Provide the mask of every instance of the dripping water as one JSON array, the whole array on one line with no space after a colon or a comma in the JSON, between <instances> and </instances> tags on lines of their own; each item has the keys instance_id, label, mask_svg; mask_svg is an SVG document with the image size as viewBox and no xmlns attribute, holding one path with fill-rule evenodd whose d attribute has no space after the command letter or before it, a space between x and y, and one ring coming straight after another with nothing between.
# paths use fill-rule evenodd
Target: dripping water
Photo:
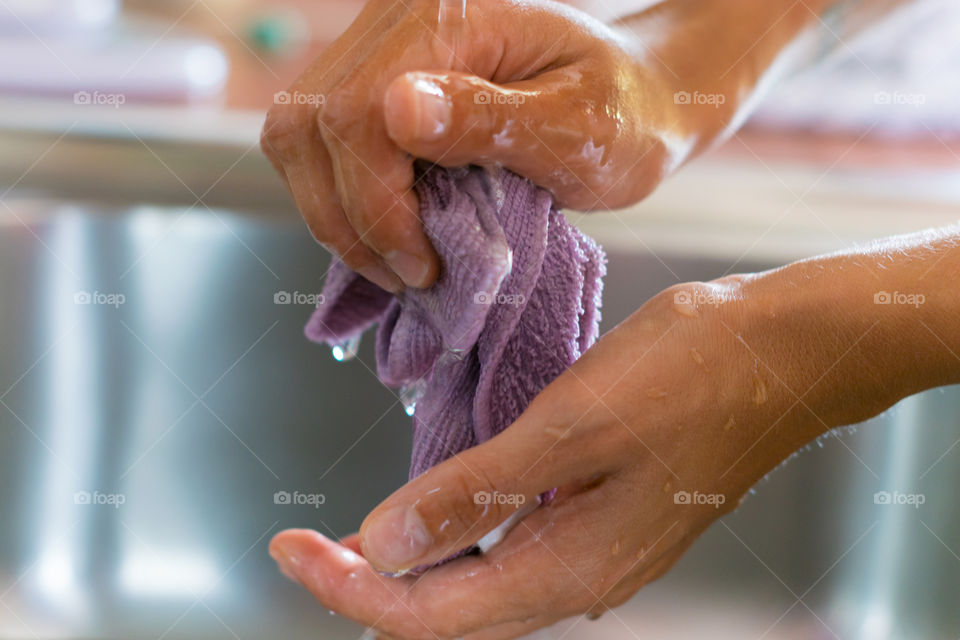
<instances>
[{"instance_id":1,"label":"dripping water","mask_svg":"<svg viewBox=\"0 0 960 640\"><path fill-rule=\"evenodd\" d=\"M399 395L401 401L408 416L413 416L415 412L417 403L423 396L426 389L426 379L420 379L412 383L401 388Z\"/></svg>"},{"instance_id":2,"label":"dripping water","mask_svg":"<svg viewBox=\"0 0 960 640\"><path fill-rule=\"evenodd\" d=\"M359 350L361 336L357 335L331 347L331 353L334 359L339 362L345 362L355 358Z\"/></svg>"}]
</instances>

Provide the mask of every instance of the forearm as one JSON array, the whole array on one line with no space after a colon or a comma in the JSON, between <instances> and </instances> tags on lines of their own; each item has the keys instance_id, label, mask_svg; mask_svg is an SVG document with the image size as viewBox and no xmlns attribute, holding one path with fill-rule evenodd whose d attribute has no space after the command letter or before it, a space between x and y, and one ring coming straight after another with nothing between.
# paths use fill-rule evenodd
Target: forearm
<instances>
[{"instance_id":1,"label":"forearm","mask_svg":"<svg viewBox=\"0 0 960 640\"><path fill-rule=\"evenodd\" d=\"M769 353L784 383L803 399L802 404L817 416L812 428L820 431L870 418L904 397L929 388L960 382L960 293L956 280L960 270L960 226L886 239L859 250L805 260L749 279L743 286L748 309L746 325L759 353ZM776 336L794 336L789 345L772 338L770 323L780 323Z\"/></svg>"},{"instance_id":2,"label":"forearm","mask_svg":"<svg viewBox=\"0 0 960 640\"><path fill-rule=\"evenodd\" d=\"M896 9L923 0L711 0L665 0L648 9L615 21L614 27L623 38L644 74L656 74L664 85L673 89L676 101L674 132L683 143L677 145L680 152L675 164L683 162L739 128L769 87L779 79L815 62L828 52L845 45L845 40Z\"/></svg>"}]
</instances>

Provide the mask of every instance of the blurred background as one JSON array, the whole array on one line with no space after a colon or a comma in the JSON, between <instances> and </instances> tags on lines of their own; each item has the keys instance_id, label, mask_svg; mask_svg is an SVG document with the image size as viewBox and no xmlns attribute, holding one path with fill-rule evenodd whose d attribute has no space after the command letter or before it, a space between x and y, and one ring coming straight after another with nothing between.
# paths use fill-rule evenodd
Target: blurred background
<instances>
[{"instance_id":1,"label":"blurred background","mask_svg":"<svg viewBox=\"0 0 960 640\"><path fill-rule=\"evenodd\" d=\"M259 129L276 93L348 25L362 5L358 0L0 0L0 489L0 638L359 638L364 630L326 611L276 571L265 544L281 528L303 525L337 537L354 531L368 511L406 479L410 423L399 398L376 382L370 340L346 363L304 339L301 332L328 265L258 147ZM956 73L960 8L945 0L896 17L857 42L837 42L835 56L779 87L740 134L669 181L651 198L630 210L571 218L607 246L611 259L603 326L611 327L656 292L677 282L761 269L877 237L956 222L960 193L960 75ZM574 620L537 634L546 638L960 638L960 512L953 495L960 482L960 392L950 387L913 397L866 425L824 438L763 481L740 509L711 528L672 573L598 621Z\"/></svg>"}]
</instances>

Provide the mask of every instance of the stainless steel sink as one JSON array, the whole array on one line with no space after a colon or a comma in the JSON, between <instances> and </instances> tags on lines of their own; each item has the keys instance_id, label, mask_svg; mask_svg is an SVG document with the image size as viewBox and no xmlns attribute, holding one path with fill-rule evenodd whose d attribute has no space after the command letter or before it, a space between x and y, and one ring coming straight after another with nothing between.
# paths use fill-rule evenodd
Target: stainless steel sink
<instances>
[{"instance_id":1,"label":"stainless steel sink","mask_svg":"<svg viewBox=\"0 0 960 640\"><path fill-rule=\"evenodd\" d=\"M270 536L286 526L312 527L334 537L355 531L366 512L405 480L411 428L400 401L375 380L369 339L354 362L340 363L301 335L311 306L279 294L318 292L328 260L291 216L278 220L203 209L93 206L34 199L8 200L0 235L0 562L0 638L357 638L364 630L331 614L277 572L265 549ZM742 507L710 529L671 574L597 622L573 621L542 633L547 638L957 638L960 631L960 507L954 497L960 482L960 390L950 387L910 398L880 418L814 445L763 480ZM612 253L603 322L610 328L654 293L680 280L709 279L725 273L733 261L644 252ZM923 504L882 504L886 490L895 502L922 495ZM740 263L740 272L770 266Z\"/></svg>"}]
</instances>

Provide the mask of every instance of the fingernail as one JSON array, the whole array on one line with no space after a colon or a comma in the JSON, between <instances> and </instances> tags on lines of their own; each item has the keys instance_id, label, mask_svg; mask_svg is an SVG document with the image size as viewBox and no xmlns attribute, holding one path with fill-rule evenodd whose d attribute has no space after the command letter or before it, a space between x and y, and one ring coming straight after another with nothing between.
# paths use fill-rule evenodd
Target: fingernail
<instances>
[{"instance_id":1,"label":"fingernail","mask_svg":"<svg viewBox=\"0 0 960 640\"><path fill-rule=\"evenodd\" d=\"M429 549L433 540L422 519L413 507L397 506L388 510L374 520L363 533L364 553L376 567L383 569L402 570L411 568Z\"/></svg>"},{"instance_id":2,"label":"fingernail","mask_svg":"<svg viewBox=\"0 0 960 640\"><path fill-rule=\"evenodd\" d=\"M280 570L286 577L295 582L300 583L298 575L299 564L299 559L294 555L280 543L275 543L270 546L269 551L270 555L276 562Z\"/></svg>"},{"instance_id":3,"label":"fingernail","mask_svg":"<svg viewBox=\"0 0 960 640\"><path fill-rule=\"evenodd\" d=\"M432 81L418 76L412 84L415 91L414 121L418 138L422 140L434 140L442 136L447 130L450 125L452 104L439 85Z\"/></svg>"},{"instance_id":4,"label":"fingernail","mask_svg":"<svg viewBox=\"0 0 960 640\"><path fill-rule=\"evenodd\" d=\"M393 293L397 293L403 289L403 283L397 276L390 272L384 267L377 264L372 264L357 269L358 273L365 278L385 290Z\"/></svg>"},{"instance_id":5,"label":"fingernail","mask_svg":"<svg viewBox=\"0 0 960 640\"><path fill-rule=\"evenodd\" d=\"M426 286L430 267L427 261L414 255L400 251L391 251L384 256L385 260L406 285L419 288Z\"/></svg>"}]
</instances>

